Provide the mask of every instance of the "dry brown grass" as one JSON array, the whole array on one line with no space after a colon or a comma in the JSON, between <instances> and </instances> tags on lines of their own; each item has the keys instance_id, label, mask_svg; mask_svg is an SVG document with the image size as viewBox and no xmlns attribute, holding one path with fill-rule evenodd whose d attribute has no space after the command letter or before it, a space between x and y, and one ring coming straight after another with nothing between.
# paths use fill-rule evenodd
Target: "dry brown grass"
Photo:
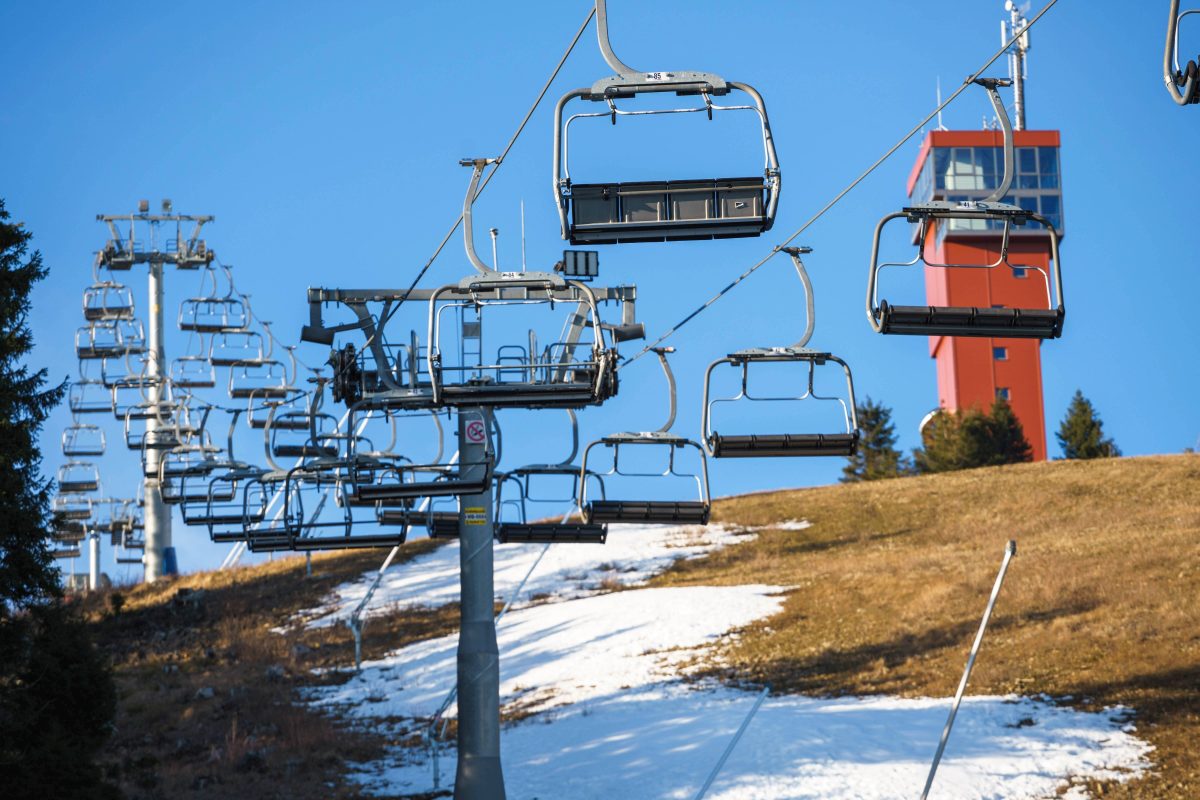
<instances>
[{"instance_id":1,"label":"dry brown grass","mask_svg":"<svg viewBox=\"0 0 1200 800\"><path fill-rule=\"evenodd\" d=\"M317 605L332 587L379 565L381 552L315 555L313 578L304 577L304 558L287 558L249 568L191 575L121 591L121 610L114 615L113 591L92 594L82 604L95 626L99 642L114 664L119 695L117 728L104 757L108 773L131 798L285 798L292 800L359 797L356 788L344 780L346 762L380 758L389 742L385 737L347 728L296 703L298 687L343 679L338 673L315 677L310 670L320 667L347 667L353 663L352 637L344 627L292 631L283 636L270 631L297 611ZM364 638L364 658L376 657L391 648L454 630L458 609L449 608L390 615L371 621ZM406 547L401 562L433 545L418 543Z\"/></svg>"},{"instance_id":2,"label":"dry brown grass","mask_svg":"<svg viewBox=\"0 0 1200 800\"><path fill-rule=\"evenodd\" d=\"M729 680L771 683L777 691L824 694L881 693L946 696L953 692L1008 538L1017 539L1018 549L971 683L972 693L1039 692L1072 697L1083 707L1123 703L1137 709L1140 734L1155 745L1156 774L1128 785L1092 786L1106 798L1200 798L1200 609L1200 455L1035 464L733 498L717 505L716 520L739 525L768 526L774 521L801 518L814 523L804 531L764 531L756 540L678 565L657 579L655 585L767 583L794 586L781 613L752 626L723 653L728 664L710 672Z\"/></svg>"}]
</instances>

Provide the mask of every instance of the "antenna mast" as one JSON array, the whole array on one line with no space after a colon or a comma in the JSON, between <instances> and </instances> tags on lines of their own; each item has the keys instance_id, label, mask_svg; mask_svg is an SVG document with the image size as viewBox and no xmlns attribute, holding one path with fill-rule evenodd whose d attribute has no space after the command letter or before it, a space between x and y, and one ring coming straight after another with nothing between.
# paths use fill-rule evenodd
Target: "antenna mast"
<instances>
[{"instance_id":1,"label":"antenna mast","mask_svg":"<svg viewBox=\"0 0 1200 800\"><path fill-rule=\"evenodd\" d=\"M1006 0L1005 8L1010 14L1010 21L1001 23L1002 43L1014 40L1009 53L1010 75L1013 83L1014 99L1013 130L1022 130L1026 129L1025 118L1025 97L1024 88L1026 55L1030 48L1030 39L1028 31L1028 22L1014 0Z\"/></svg>"}]
</instances>

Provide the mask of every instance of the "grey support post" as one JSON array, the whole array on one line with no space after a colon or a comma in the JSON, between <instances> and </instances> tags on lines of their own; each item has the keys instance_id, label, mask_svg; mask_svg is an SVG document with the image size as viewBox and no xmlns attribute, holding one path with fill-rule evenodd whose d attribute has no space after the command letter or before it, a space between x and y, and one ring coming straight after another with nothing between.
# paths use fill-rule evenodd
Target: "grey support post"
<instances>
[{"instance_id":1,"label":"grey support post","mask_svg":"<svg viewBox=\"0 0 1200 800\"><path fill-rule=\"evenodd\" d=\"M493 547L493 487L489 485L483 493L460 496L459 528L460 540L461 620L457 659L458 713L458 756L454 798L458 800L503 800L506 796L500 757L499 693L499 663L494 612ZM463 478L468 480L487 473L494 452L490 444L492 429L491 410L487 408L466 408L458 414L459 462Z\"/></svg>"},{"instance_id":2,"label":"grey support post","mask_svg":"<svg viewBox=\"0 0 1200 800\"><path fill-rule=\"evenodd\" d=\"M172 545L170 509L162 502L159 474L160 449L147 447L144 486L145 549L143 557L145 581L152 582L177 571ZM164 425L160 412L160 404L163 400L163 376L165 360L163 308L164 296L163 275L165 266L160 260L148 263L149 271L149 344L147 367L151 382L148 392L153 411L146 423L146 439L155 438L157 429Z\"/></svg>"}]
</instances>

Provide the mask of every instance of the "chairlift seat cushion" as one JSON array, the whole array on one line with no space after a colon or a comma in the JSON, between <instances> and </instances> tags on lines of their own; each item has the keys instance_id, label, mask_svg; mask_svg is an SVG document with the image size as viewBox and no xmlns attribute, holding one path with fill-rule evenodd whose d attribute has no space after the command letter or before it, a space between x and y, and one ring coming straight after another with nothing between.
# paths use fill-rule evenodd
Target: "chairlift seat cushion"
<instances>
[{"instance_id":1,"label":"chairlift seat cushion","mask_svg":"<svg viewBox=\"0 0 1200 800\"><path fill-rule=\"evenodd\" d=\"M1064 315L1062 309L1033 309L923 306L891 306L883 301L879 311L881 333L941 336L1024 338L1051 339L1061 335Z\"/></svg>"},{"instance_id":2,"label":"chairlift seat cushion","mask_svg":"<svg viewBox=\"0 0 1200 800\"><path fill-rule=\"evenodd\" d=\"M769 228L771 221L764 216L766 184L761 177L598 184L576 184L572 186L570 204L571 220L570 241L574 244L595 244L643 241L666 241L757 236Z\"/></svg>"},{"instance_id":3,"label":"chairlift seat cushion","mask_svg":"<svg viewBox=\"0 0 1200 800\"><path fill-rule=\"evenodd\" d=\"M714 433L710 439L713 457L788 457L811 456L851 456L857 450L858 433L829 434L776 434L722 435Z\"/></svg>"},{"instance_id":4,"label":"chairlift seat cushion","mask_svg":"<svg viewBox=\"0 0 1200 800\"><path fill-rule=\"evenodd\" d=\"M315 536L293 537L273 533L267 536L252 535L247 541L249 551L254 552L269 552L292 551L302 552L393 547L404 543L406 539L406 532L355 534L326 537Z\"/></svg>"},{"instance_id":5,"label":"chairlift seat cushion","mask_svg":"<svg viewBox=\"0 0 1200 800\"><path fill-rule=\"evenodd\" d=\"M597 500L587 504L584 509L585 522L597 524L618 523L669 523L703 525L708 523L711 510L709 504L699 501L637 501Z\"/></svg>"},{"instance_id":6,"label":"chairlift seat cushion","mask_svg":"<svg viewBox=\"0 0 1200 800\"><path fill-rule=\"evenodd\" d=\"M575 543L605 543L607 531L605 526L600 524L512 523L503 523L497 526L496 538L502 543L514 543L529 542L552 543L564 542Z\"/></svg>"}]
</instances>

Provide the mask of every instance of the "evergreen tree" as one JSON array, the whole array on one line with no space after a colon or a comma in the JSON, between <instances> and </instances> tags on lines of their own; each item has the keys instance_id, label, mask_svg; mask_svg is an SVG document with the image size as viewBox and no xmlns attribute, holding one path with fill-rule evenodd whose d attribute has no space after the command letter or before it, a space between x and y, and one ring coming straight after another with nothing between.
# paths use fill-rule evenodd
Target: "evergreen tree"
<instances>
[{"instance_id":1,"label":"evergreen tree","mask_svg":"<svg viewBox=\"0 0 1200 800\"><path fill-rule=\"evenodd\" d=\"M861 437L856 453L848 458L848 462L843 468L842 482L856 482L897 477L910 471L909 462L896 447L897 439L891 419L892 410L881 403L874 402L869 398L855 407Z\"/></svg>"},{"instance_id":2,"label":"evergreen tree","mask_svg":"<svg viewBox=\"0 0 1200 800\"><path fill-rule=\"evenodd\" d=\"M34 344L27 323L32 286L47 275L37 250L25 258L31 234L8 222L9 215L0 199L0 516L5 522L0 528L0 623L15 609L57 594L57 571L50 556L47 529L50 482L40 474L41 455L37 439L40 429L53 407L61 401L66 385L45 389L46 369L33 372L22 362Z\"/></svg>"},{"instance_id":3,"label":"evergreen tree","mask_svg":"<svg viewBox=\"0 0 1200 800\"><path fill-rule=\"evenodd\" d=\"M105 786L92 759L107 738L115 709L115 692L111 673L92 647L85 624L63 604L49 548L49 497L52 483L42 475L38 435L52 408L61 401L66 386L45 389L46 370L31 371L23 362L34 344L27 323L32 286L47 275L37 251L27 255L31 235L12 222L0 199L0 521L0 678L0 794L7 800L45 800L57 797L99 800L118 796L114 787Z\"/></svg>"},{"instance_id":4,"label":"evergreen tree","mask_svg":"<svg viewBox=\"0 0 1200 800\"><path fill-rule=\"evenodd\" d=\"M923 448L914 451L914 462L918 472L930 473L1031 461L1032 449L1025 437L1019 420L1005 399L997 398L989 412L985 413L977 408L961 409L954 412L940 411L928 422L922 432Z\"/></svg>"},{"instance_id":5,"label":"evergreen tree","mask_svg":"<svg viewBox=\"0 0 1200 800\"><path fill-rule=\"evenodd\" d=\"M1104 436L1102 422L1090 401L1084 397L1081 391L1077 389L1056 435L1065 459L1089 459L1121 456L1121 452L1112 439Z\"/></svg>"}]
</instances>

